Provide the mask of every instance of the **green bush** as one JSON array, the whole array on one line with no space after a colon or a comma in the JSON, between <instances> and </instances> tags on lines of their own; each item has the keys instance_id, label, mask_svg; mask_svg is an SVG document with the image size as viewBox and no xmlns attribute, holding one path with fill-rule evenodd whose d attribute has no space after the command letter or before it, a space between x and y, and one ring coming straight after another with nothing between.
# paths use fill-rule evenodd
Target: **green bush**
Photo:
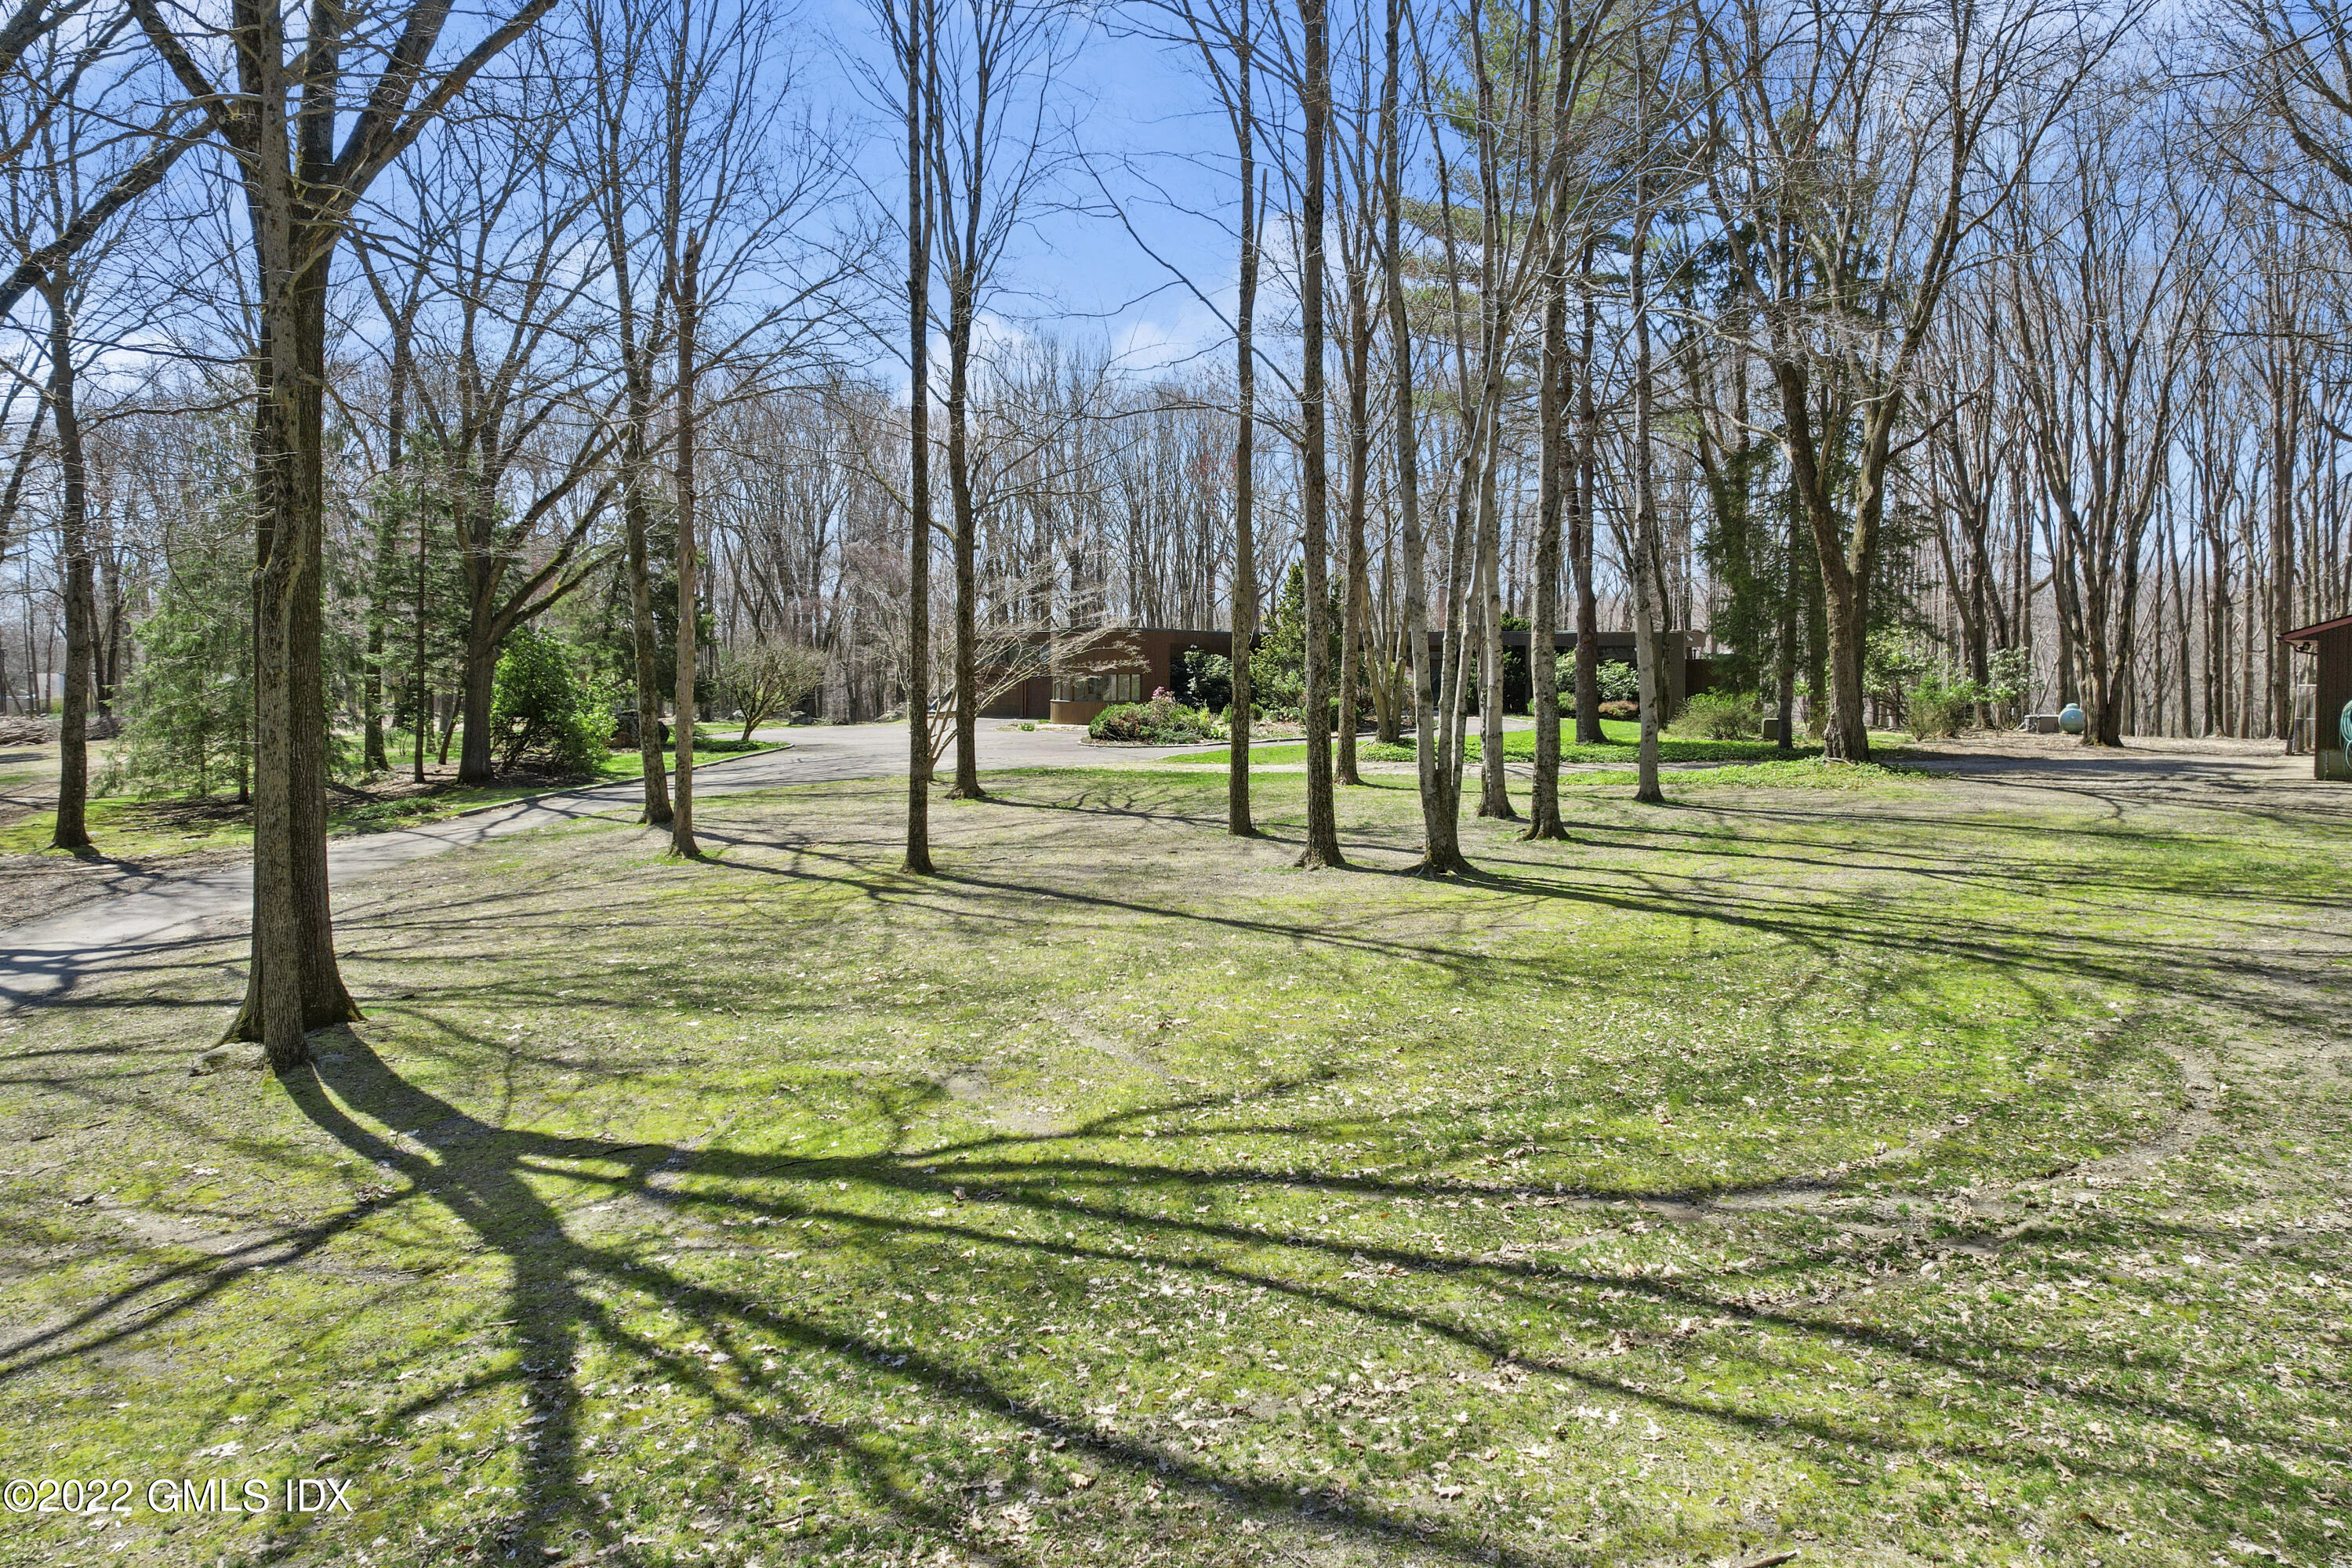
<instances>
[{"instance_id":1,"label":"green bush","mask_svg":"<svg viewBox=\"0 0 2352 1568\"><path fill-rule=\"evenodd\" d=\"M1219 740L1224 733L1209 712L1179 705L1164 689L1156 691L1150 702L1117 705L1101 711L1089 724L1089 738L1104 741L1176 744Z\"/></svg>"},{"instance_id":2,"label":"green bush","mask_svg":"<svg viewBox=\"0 0 2352 1568\"><path fill-rule=\"evenodd\" d=\"M1679 738L1718 740L1755 739L1760 735L1756 696L1751 693L1706 691L1690 697L1682 712L1666 727L1669 732Z\"/></svg>"},{"instance_id":3,"label":"green bush","mask_svg":"<svg viewBox=\"0 0 2352 1568\"><path fill-rule=\"evenodd\" d=\"M1596 686L1599 698L1602 702L1639 702L1639 677L1635 665L1619 660L1604 660L1596 665ZM1571 652L1557 656L1556 662L1558 689L1563 695L1573 694L1576 683L1575 655Z\"/></svg>"},{"instance_id":4,"label":"green bush","mask_svg":"<svg viewBox=\"0 0 2352 1568\"><path fill-rule=\"evenodd\" d=\"M1906 706L1907 729L1917 739L1948 738L1956 736L1973 724L1975 705L1987 695L1974 680L1950 679L1932 672L1922 679L1910 689Z\"/></svg>"},{"instance_id":5,"label":"green bush","mask_svg":"<svg viewBox=\"0 0 2352 1568\"><path fill-rule=\"evenodd\" d=\"M572 670L564 644L540 629L523 626L509 636L496 671L490 727L502 768L510 769L528 757L561 773L593 773L605 752L611 721L586 683Z\"/></svg>"}]
</instances>

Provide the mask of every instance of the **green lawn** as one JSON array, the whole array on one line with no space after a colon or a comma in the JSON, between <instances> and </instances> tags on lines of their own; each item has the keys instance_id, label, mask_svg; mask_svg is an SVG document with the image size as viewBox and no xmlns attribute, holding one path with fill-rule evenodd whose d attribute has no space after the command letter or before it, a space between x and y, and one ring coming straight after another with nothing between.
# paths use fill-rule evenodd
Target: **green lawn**
<instances>
[{"instance_id":1,"label":"green lawn","mask_svg":"<svg viewBox=\"0 0 2352 1568\"><path fill-rule=\"evenodd\" d=\"M251 810L227 798L195 801L152 801L110 796L91 800L85 810L89 835L100 853L119 858L142 860L194 852L240 849L251 846ZM482 806L577 785L536 779L481 786L446 785L423 794L357 802L343 795L330 795L330 834L373 831L440 820ZM0 855L49 853L56 818L52 811L31 814L0 826ZM632 781L642 775L638 752L608 753L591 783ZM694 753L698 768L745 752L733 750L707 752L698 745ZM750 751L782 750L777 744L761 743ZM674 768L676 752L665 752L665 765Z\"/></svg>"},{"instance_id":2,"label":"green lawn","mask_svg":"<svg viewBox=\"0 0 2352 1568\"><path fill-rule=\"evenodd\" d=\"M1801 1552L1801 1563L2324 1562L2346 1550L2352 1049L2344 1039L2347 823L2309 804L2033 793L2031 816L1964 782L1850 771L1841 791L1722 786L1668 809L1572 791L1570 842L1522 844L1512 825L1465 822L1477 881L1293 870L1302 802L1296 774L1258 790L1265 840L1223 837L1223 781L1193 770L992 774L992 802L934 804L940 877L897 871L903 792L887 780L714 799L700 808L703 864L615 815L436 858L340 889L339 948L367 1022L321 1037L317 1074L186 1076L236 999L237 944L191 942L64 1005L0 1017L7 1269L0 1272L0 1470L14 1477L334 1476L356 1516L28 1517L0 1537L5 1563L1689 1563ZM1347 851L1373 868L1407 862L1415 802L1402 784L1342 795Z\"/></svg>"},{"instance_id":3,"label":"green lawn","mask_svg":"<svg viewBox=\"0 0 2352 1568\"><path fill-rule=\"evenodd\" d=\"M1662 734L1659 756L1664 763L1788 761L1774 742L1681 739ZM1633 763L1640 735L1637 721L1603 720L1604 743L1575 743L1571 724L1560 748L1564 763ZM1360 761L1412 763L1416 756L1412 743L1382 743L1360 736L1357 752ZM1305 762L1307 748L1303 744L1252 748L1253 763L1288 764ZM1504 741L1505 756L1511 761L1532 762L1536 752L1533 729L1506 731ZM1911 742L1906 735L1873 733L1873 747L1897 752ZM1482 744L1475 729L1467 737L1466 756L1474 763L1482 756ZM1223 765L1223 752L1188 758L1194 763ZM1820 756L1820 743L1810 742L1795 749L1796 756Z\"/></svg>"}]
</instances>

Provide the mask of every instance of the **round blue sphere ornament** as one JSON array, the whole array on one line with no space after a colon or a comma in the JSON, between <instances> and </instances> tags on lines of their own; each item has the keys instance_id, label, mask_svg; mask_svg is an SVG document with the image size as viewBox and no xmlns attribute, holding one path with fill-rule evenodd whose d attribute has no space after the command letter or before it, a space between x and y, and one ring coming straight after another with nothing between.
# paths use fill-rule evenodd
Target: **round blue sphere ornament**
<instances>
[{"instance_id":1,"label":"round blue sphere ornament","mask_svg":"<svg viewBox=\"0 0 2352 1568\"><path fill-rule=\"evenodd\" d=\"M2060 727L2065 733L2078 735L2084 732L2086 727L2086 718L2079 705L2070 702L2061 711L2058 717Z\"/></svg>"}]
</instances>

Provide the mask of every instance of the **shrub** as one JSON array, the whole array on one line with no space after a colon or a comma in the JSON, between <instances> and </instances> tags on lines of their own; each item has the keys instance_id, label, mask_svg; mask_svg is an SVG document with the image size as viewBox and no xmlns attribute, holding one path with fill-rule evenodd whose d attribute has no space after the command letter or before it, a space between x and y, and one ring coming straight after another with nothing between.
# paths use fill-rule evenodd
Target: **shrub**
<instances>
[{"instance_id":1,"label":"shrub","mask_svg":"<svg viewBox=\"0 0 2352 1568\"><path fill-rule=\"evenodd\" d=\"M826 658L820 649L770 637L741 647L719 649L712 671L716 692L740 710L743 742L749 742L753 730L787 710L823 683Z\"/></svg>"},{"instance_id":2,"label":"shrub","mask_svg":"<svg viewBox=\"0 0 2352 1568\"><path fill-rule=\"evenodd\" d=\"M1089 737L1096 740L1164 744L1176 744L1218 740L1224 733L1209 712L1179 705L1165 689L1157 689L1150 702L1118 705L1105 710L1089 723Z\"/></svg>"},{"instance_id":3,"label":"shrub","mask_svg":"<svg viewBox=\"0 0 2352 1568\"><path fill-rule=\"evenodd\" d=\"M1919 680L1908 694L1906 708L1907 729L1916 739L1948 738L1958 735L1973 722L1975 704L1985 697L1984 691L1971 679L1952 679L1932 673Z\"/></svg>"},{"instance_id":4,"label":"shrub","mask_svg":"<svg viewBox=\"0 0 2352 1568\"><path fill-rule=\"evenodd\" d=\"M1301 707L1304 697L1307 612L1303 563L1294 563L1264 627L1262 640L1250 660L1253 698L1275 709ZM1340 655L1339 634L1341 608L1339 586L1329 585L1325 626L1327 647L1326 668L1333 672L1334 682Z\"/></svg>"},{"instance_id":5,"label":"shrub","mask_svg":"<svg viewBox=\"0 0 2352 1568\"><path fill-rule=\"evenodd\" d=\"M1760 735L1756 697L1750 693L1705 691L1690 697L1683 711L1667 727L1671 733L1682 738L1718 740L1754 739Z\"/></svg>"},{"instance_id":6,"label":"shrub","mask_svg":"<svg viewBox=\"0 0 2352 1568\"><path fill-rule=\"evenodd\" d=\"M1639 677L1635 665L1619 660L1604 660L1596 665L1596 689L1601 702L1639 702ZM1564 695L1574 693L1576 680L1574 653L1558 655L1556 661L1558 689Z\"/></svg>"},{"instance_id":7,"label":"shrub","mask_svg":"<svg viewBox=\"0 0 2352 1568\"><path fill-rule=\"evenodd\" d=\"M593 772L605 751L610 721L589 687L572 671L564 645L540 629L523 626L509 636L496 669L491 717L492 741L505 769L530 757L557 771L580 774Z\"/></svg>"},{"instance_id":8,"label":"shrub","mask_svg":"<svg viewBox=\"0 0 2352 1568\"><path fill-rule=\"evenodd\" d=\"M1636 700L1609 700L1599 703L1599 714L1605 719L1622 721L1633 721L1639 718L1639 705Z\"/></svg>"},{"instance_id":9,"label":"shrub","mask_svg":"<svg viewBox=\"0 0 2352 1568\"><path fill-rule=\"evenodd\" d=\"M1232 692L1232 661L1227 656L1191 649L1183 655L1180 678L1181 700L1205 711L1221 711L1230 706Z\"/></svg>"}]
</instances>

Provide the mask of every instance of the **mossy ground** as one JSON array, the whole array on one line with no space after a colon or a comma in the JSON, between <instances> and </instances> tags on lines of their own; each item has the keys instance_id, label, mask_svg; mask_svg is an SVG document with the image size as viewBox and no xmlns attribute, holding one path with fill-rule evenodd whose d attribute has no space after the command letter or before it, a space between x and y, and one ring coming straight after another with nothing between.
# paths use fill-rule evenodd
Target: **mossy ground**
<instances>
[{"instance_id":1,"label":"mossy ground","mask_svg":"<svg viewBox=\"0 0 2352 1568\"><path fill-rule=\"evenodd\" d=\"M1513 825L1465 823L1477 881L1295 870L1299 781L1265 781L1260 841L1223 836L1223 782L1192 771L992 774L993 801L934 805L940 876L898 873L899 784L837 784L707 802L698 864L616 817L418 862L341 892L340 940L366 1023L320 1037L315 1074L186 1076L236 998L238 943L193 944L67 1005L0 1019L7 1261L0 1274L0 1471L10 1477L336 1476L356 1516L24 1518L0 1537L5 1563L1668 1563L1799 1551L1816 1563L2326 1562L2352 1521L2346 1384L2346 821L2316 812L2048 792L2008 803L1961 781L1892 779L1836 792L1722 789L1664 811L1576 791L1569 843L1519 843ZM1342 797L1348 853L1386 870L1411 858L1412 795L1387 787Z\"/></svg>"},{"instance_id":2,"label":"mossy ground","mask_svg":"<svg viewBox=\"0 0 2352 1568\"><path fill-rule=\"evenodd\" d=\"M1769 763L1819 758L1822 751L1818 741L1796 745L1793 758L1771 742L1677 737L1661 734L1660 759L1665 763ZM1641 729L1635 721L1602 720L1602 743L1575 742L1571 724L1563 737L1560 761L1569 765L1600 763L1633 766ZM1381 743L1367 736L1358 739L1358 756L1363 762L1412 763L1416 757L1412 742ZM1503 753L1510 762L1533 763L1536 734L1531 727L1506 730ZM1252 762L1276 764L1303 763L1305 745L1255 747ZM1888 733L1873 733L1873 746L1897 755L1909 738ZM1482 742L1474 721L1465 741L1465 756L1474 763L1481 757Z\"/></svg>"},{"instance_id":3,"label":"mossy ground","mask_svg":"<svg viewBox=\"0 0 2352 1568\"><path fill-rule=\"evenodd\" d=\"M143 800L117 795L94 798L85 807L89 833L98 852L119 860L150 861L184 854L250 847L252 840L252 809L228 796L200 800ZM389 779L395 790L378 795L363 790L330 797L330 833L366 832L444 819L467 810L558 789L635 779L642 774L638 752L608 754L593 778L569 784L560 779L531 777L475 787L442 782L412 792L397 770ZM56 816L53 810L30 813L0 824L0 855L69 853L50 848ZM698 744L694 754L698 767L746 753L735 750L705 752ZM664 753L667 764L675 767L675 751ZM753 751L779 749L763 744Z\"/></svg>"}]
</instances>

